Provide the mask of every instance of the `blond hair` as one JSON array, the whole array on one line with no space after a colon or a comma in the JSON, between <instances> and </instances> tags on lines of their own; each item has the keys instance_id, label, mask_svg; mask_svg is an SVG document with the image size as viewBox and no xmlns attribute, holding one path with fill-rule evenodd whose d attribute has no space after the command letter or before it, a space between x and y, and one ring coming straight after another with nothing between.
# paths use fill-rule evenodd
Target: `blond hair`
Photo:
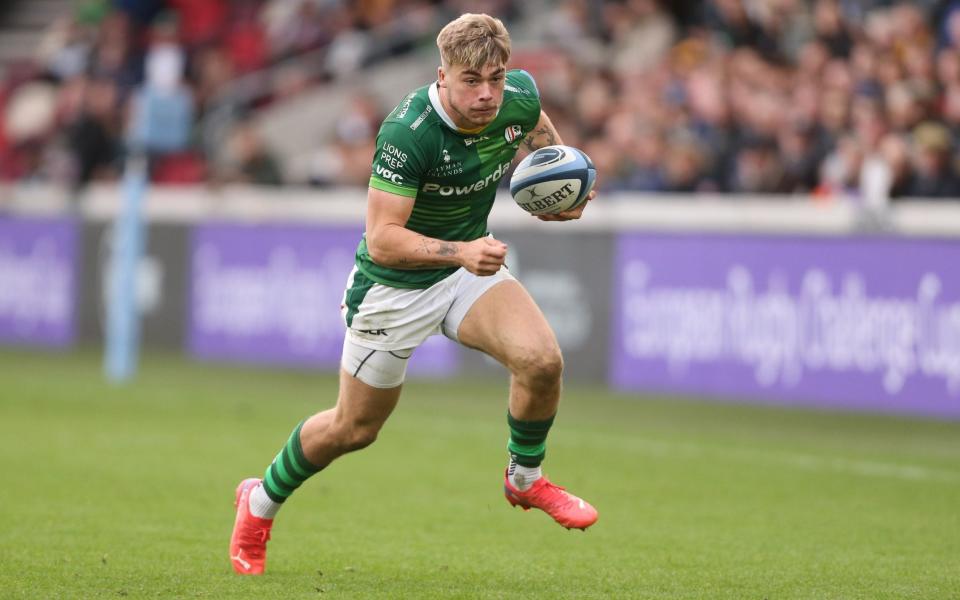
<instances>
[{"instance_id":1,"label":"blond hair","mask_svg":"<svg viewBox=\"0 0 960 600\"><path fill-rule=\"evenodd\" d=\"M485 14L466 13L446 25L440 32L437 38L437 45L440 51L443 66L457 65L479 70L487 64L506 65L511 53L511 41L506 28L500 20Z\"/></svg>"}]
</instances>

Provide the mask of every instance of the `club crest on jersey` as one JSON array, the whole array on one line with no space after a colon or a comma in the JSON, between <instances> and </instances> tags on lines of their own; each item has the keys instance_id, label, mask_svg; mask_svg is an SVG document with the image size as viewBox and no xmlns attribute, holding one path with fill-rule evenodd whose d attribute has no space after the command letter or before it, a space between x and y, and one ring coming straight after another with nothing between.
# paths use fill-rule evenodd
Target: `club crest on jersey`
<instances>
[{"instance_id":1,"label":"club crest on jersey","mask_svg":"<svg viewBox=\"0 0 960 600\"><path fill-rule=\"evenodd\" d=\"M507 142L510 143L522 137L523 133L521 125L511 125L506 128L504 132L504 136Z\"/></svg>"}]
</instances>

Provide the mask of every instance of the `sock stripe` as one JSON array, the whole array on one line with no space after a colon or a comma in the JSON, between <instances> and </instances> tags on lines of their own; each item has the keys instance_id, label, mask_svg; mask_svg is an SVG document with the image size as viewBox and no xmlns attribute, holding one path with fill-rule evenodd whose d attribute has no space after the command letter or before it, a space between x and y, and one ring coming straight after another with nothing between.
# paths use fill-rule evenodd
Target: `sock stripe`
<instances>
[{"instance_id":1,"label":"sock stripe","mask_svg":"<svg viewBox=\"0 0 960 600\"><path fill-rule=\"evenodd\" d=\"M322 469L314 465L305 457L300 440L300 433L303 423L301 423L295 430L288 441L287 446L291 463L304 479L310 477Z\"/></svg>"},{"instance_id":2,"label":"sock stripe","mask_svg":"<svg viewBox=\"0 0 960 600\"><path fill-rule=\"evenodd\" d=\"M293 492L288 490L283 485L276 482L274 477L270 473L269 468L262 482L262 485L268 496L276 502L281 503L285 501Z\"/></svg>"},{"instance_id":3,"label":"sock stripe","mask_svg":"<svg viewBox=\"0 0 960 600\"><path fill-rule=\"evenodd\" d=\"M263 481L264 488L274 492L274 494L284 498L293 492L286 485L279 481L275 474L274 476L272 465L266 471Z\"/></svg>"},{"instance_id":4,"label":"sock stripe","mask_svg":"<svg viewBox=\"0 0 960 600\"><path fill-rule=\"evenodd\" d=\"M510 435L507 447L513 461L522 466L533 468L540 466L545 456L546 441L547 435L553 423L555 416L539 421L525 421L514 418L508 410L507 417Z\"/></svg>"},{"instance_id":5,"label":"sock stripe","mask_svg":"<svg viewBox=\"0 0 960 600\"><path fill-rule=\"evenodd\" d=\"M522 445L516 444L511 440L508 444L508 450L511 454L515 454L519 456L527 456L532 457L545 455L545 442L535 445Z\"/></svg>"},{"instance_id":6,"label":"sock stripe","mask_svg":"<svg viewBox=\"0 0 960 600\"><path fill-rule=\"evenodd\" d=\"M298 481L303 481L310 477L313 473L311 472L304 472L301 466L297 464L295 458L288 453L284 452L281 459L285 470L290 476Z\"/></svg>"},{"instance_id":7,"label":"sock stripe","mask_svg":"<svg viewBox=\"0 0 960 600\"><path fill-rule=\"evenodd\" d=\"M541 432L545 433L549 431L555 419L556 414L545 420L539 421L527 421L516 419L508 411L507 415L509 427L513 430L518 430L529 433L537 432Z\"/></svg>"},{"instance_id":8,"label":"sock stripe","mask_svg":"<svg viewBox=\"0 0 960 600\"><path fill-rule=\"evenodd\" d=\"M289 496L278 493L271 482L270 470L268 468L262 483L263 490L270 499L277 503L283 503Z\"/></svg>"},{"instance_id":9,"label":"sock stripe","mask_svg":"<svg viewBox=\"0 0 960 600\"><path fill-rule=\"evenodd\" d=\"M287 466L288 458L286 452L281 452L281 454L275 459L273 464L276 468L280 479L284 484L293 489L297 489L304 479L291 473Z\"/></svg>"},{"instance_id":10,"label":"sock stripe","mask_svg":"<svg viewBox=\"0 0 960 600\"><path fill-rule=\"evenodd\" d=\"M524 445L536 445L543 442L545 436L542 433L534 435L527 434L510 429L510 439L517 444Z\"/></svg>"},{"instance_id":11,"label":"sock stripe","mask_svg":"<svg viewBox=\"0 0 960 600\"><path fill-rule=\"evenodd\" d=\"M280 475L276 462L273 462L268 469L268 474L267 478L276 492L285 496L288 496L293 493L298 486L287 483Z\"/></svg>"},{"instance_id":12,"label":"sock stripe","mask_svg":"<svg viewBox=\"0 0 960 600\"><path fill-rule=\"evenodd\" d=\"M321 469L311 464L305 457L300 440L300 433L303 425L302 421L293 431L280 451L266 470L263 481L263 488L269 498L275 502L282 503L310 477Z\"/></svg>"},{"instance_id":13,"label":"sock stripe","mask_svg":"<svg viewBox=\"0 0 960 600\"><path fill-rule=\"evenodd\" d=\"M285 451L283 454L284 465L290 473L300 479L306 479L316 472L304 468L301 463L297 460L297 456L293 453Z\"/></svg>"}]
</instances>

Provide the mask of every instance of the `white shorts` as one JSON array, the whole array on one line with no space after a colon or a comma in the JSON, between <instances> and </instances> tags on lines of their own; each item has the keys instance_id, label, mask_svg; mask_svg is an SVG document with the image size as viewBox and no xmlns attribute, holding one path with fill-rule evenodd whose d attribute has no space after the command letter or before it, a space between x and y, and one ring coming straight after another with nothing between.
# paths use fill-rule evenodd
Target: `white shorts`
<instances>
[{"instance_id":1,"label":"white shorts","mask_svg":"<svg viewBox=\"0 0 960 600\"><path fill-rule=\"evenodd\" d=\"M493 276L478 276L462 268L427 289L404 289L373 283L365 293L354 281L358 271L355 266L350 274L341 307L342 315L347 326L347 337L357 345L373 350L412 350L425 341L427 337L440 333L459 343L457 333L460 325L469 310L480 296L499 282L515 279L504 266Z\"/></svg>"}]
</instances>

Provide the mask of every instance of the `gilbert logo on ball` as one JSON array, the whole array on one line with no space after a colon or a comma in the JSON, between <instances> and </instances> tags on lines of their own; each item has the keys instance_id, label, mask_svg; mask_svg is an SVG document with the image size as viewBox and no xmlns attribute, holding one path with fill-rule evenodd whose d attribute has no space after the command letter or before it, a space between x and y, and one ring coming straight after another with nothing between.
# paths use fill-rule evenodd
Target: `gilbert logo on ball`
<instances>
[{"instance_id":1,"label":"gilbert logo on ball","mask_svg":"<svg viewBox=\"0 0 960 600\"><path fill-rule=\"evenodd\" d=\"M561 145L555 145L538 149L526 157L517 167L510 180L510 192L517 204L526 211L535 215L554 214L574 209L585 201L593 186L596 178L596 169L588 156L577 148Z\"/></svg>"}]
</instances>

